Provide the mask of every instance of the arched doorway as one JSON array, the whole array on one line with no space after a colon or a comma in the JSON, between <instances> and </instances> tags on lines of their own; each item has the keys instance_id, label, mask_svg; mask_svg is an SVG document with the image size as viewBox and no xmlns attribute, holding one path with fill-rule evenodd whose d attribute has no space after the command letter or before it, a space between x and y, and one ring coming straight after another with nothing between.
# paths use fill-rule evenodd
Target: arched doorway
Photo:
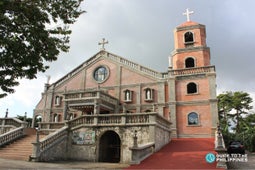
<instances>
[{"instance_id":1,"label":"arched doorway","mask_svg":"<svg viewBox=\"0 0 255 170\"><path fill-rule=\"evenodd\" d=\"M43 117L40 115L35 115L35 117L33 119L32 124L32 128L38 128L39 127L39 123L42 122Z\"/></svg>"},{"instance_id":2,"label":"arched doorway","mask_svg":"<svg viewBox=\"0 0 255 170\"><path fill-rule=\"evenodd\" d=\"M118 134L116 132L112 131L107 131L101 136L99 144L99 162L109 162L116 163L120 162L120 157L121 145L121 141Z\"/></svg>"}]
</instances>

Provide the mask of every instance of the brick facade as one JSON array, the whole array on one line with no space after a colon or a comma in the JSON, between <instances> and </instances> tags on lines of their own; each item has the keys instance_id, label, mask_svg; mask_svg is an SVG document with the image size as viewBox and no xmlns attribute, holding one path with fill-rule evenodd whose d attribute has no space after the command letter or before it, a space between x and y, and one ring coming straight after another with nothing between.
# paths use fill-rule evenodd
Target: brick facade
<instances>
[{"instance_id":1,"label":"brick facade","mask_svg":"<svg viewBox=\"0 0 255 170\"><path fill-rule=\"evenodd\" d=\"M64 122L73 118L86 114L95 114L95 109L98 103L92 102L83 104L78 102L71 107L66 99L68 95L78 91L92 91L98 89L102 90L117 100L118 104L113 108L102 106L98 109L99 114L130 113L142 113L155 111L173 123L171 133L172 137L211 137L215 129L218 120L217 113L216 86L215 77L216 77L215 68L210 63L210 50L206 43L206 35L205 26L194 22L188 21L177 27L174 31L174 37L175 47L169 60L173 64L169 66L168 72L162 73L155 71L143 66L111 53L103 49L59 80L52 84L46 84L42 97L34 111L34 121L38 116L42 117L42 122ZM101 67L105 67L105 75L97 75L96 71ZM95 80L95 76L105 76L103 81L99 82ZM189 116L190 113L194 113L194 117ZM127 96L132 98L126 100ZM127 90L131 92L127 95ZM147 94L151 97L147 99ZM191 33L186 35L187 31ZM191 88L187 88L190 84Z\"/></svg>"}]
</instances>

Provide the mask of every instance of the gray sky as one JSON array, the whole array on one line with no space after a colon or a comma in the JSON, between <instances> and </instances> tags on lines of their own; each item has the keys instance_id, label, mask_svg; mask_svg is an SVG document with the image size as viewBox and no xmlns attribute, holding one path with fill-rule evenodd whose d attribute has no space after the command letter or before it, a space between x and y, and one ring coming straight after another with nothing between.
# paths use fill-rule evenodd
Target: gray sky
<instances>
[{"instance_id":1,"label":"gray sky","mask_svg":"<svg viewBox=\"0 0 255 170\"><path fill-rule=\"evenodd\" d=\"M255 31L254 12L255 0L215 0L211 1L199 0L93 0L85 0L82 7L87 13L83 14L75 24L71 27L73 32L71 38L69 53L61 54L56 62L50 64L50 69L44 74L38 74L38 79L32 80L21 80L21 85L16 88L16 93L0 100L0 117L4 116L6 108L9 108L10 116L23 115L26 111L30 117L36 105L39 101L44 88L44 84L47 80L46 75L51 75L51 84L59 79L81 63L88 59L100 50L98 43L102 38L106 38L110 42L106 46L106 50L113 53L158 71L163 72L167 71L168 63L168 58L173 50L173 29L187 20L182 14L187 7L196 12L191 16L191 20L206 25L207 37L207 44L211 50L211 64L216 66L217 76L217 85L218 93L225 91L244 91L250 93L252 97L255 97L255 71L253 50L255 47Z\"/></svg>"}]
</instances>

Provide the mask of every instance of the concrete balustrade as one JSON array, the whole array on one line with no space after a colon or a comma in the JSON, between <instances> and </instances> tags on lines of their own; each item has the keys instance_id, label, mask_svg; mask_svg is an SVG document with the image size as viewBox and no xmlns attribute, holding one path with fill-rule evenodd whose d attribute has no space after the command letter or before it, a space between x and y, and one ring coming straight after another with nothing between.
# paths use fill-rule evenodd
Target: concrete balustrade
<instances>
[{"instance_id":1,"label":"concrete balustrade","mask_svg":"<svg viewBox=\"0 0 255 170\"><path fill-rule=\"evenodd\" d=\"M198 67L190 68L180 69L170 70L170 75L172 76L187 75L199 74L204 73L202 74L207 73L214 73L215 71L215 66L207 66L205 67Z\"/></svg>"},{"instance_id":2,"label":"concrete balustrade","mask_svg":"<svg viewBox=\"0 0 255 170\"><path fill-rule=\"evenodd\" d=\"M24 122L16 118L10 118L6 117L4 118L0 118L0 147L13 141L23 136L24 136L24 128L26 128L28 124L27 122Z\"/></svg>"},{"instance_id":3,"label":"concrete balustrade","mask_svg":"<svg viewBox=\"0 0 255 170\"><path fill-rule=\"evenodd\" d=\"M215 133L215 151L216 151L218 155L224 155L219 157L224 158L227 153L227 149L226 149L222 133L219 124L218 127ZM218 161L217 162L217 168L222 168L227 169L227 162L226 157L225 159L221 159Z\"/></svg>"},{"instance_id":4,"label":"concrete balustrade","mask_svg":"<svg viewBox=\"0 0 255 170\"><path fill-rule=\"evenodd\" d=\"M123 148L123 152L132 154L132 160L129 162L137 163L144 159L150 155L155 151L159 149L170 141L170 128L171 122L167 120L155 112L150 113L114 114L84 115L72 120L66 122L65 126L51 134L42 140L39 141L39 136L34 144L34 150L30 160L37 161L50 161L47 159L51 158L53 160L59 160L68 159L71 153L67 152L66 148L80 147L71 143L72 135L75 131L86 128L88 130L98 129L98 132L102 131L103 132L109 128L128 134L135 129L143 129L142 131L138 131L139 135L139 139L136 141L136 145ZM95 142L86 152L90 152L90 150L97 146ZM159 133L165 137L160 138L156 138L156 133ZM149 133L149 129L153 129L154 133ZM125 154L124 163L128 160ZM154 145L156 139L159 144ZM95 159L95 155L90 155L93 159ZM51 125L52 126L41 126L44 127L55 127ZM144 133L142 139L141 137L142 133ZM39 130L44 132L44 129ZM127 137L132 139L132 136Z\"/></svg>"},{"instance_id":5,"label":"concrete balustrade","mask_svg":"<svg viewBox=\"0 0 255 170\"><path fill-rule=\"evenodd\" d=\"M0 147L9 143L16 140L16 139L20 138L25 135L24 132L24 127L20 127L15 129L14 129L8 132L1 135L0 136Z\"/></svg>"}]
</instances>

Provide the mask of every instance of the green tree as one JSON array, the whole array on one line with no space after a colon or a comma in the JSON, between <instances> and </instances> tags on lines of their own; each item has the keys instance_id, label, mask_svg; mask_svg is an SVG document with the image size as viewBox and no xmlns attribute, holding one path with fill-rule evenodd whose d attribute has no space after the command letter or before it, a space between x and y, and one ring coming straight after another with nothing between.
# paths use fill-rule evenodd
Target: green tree
<instances>
[{"instance_id":1,"label":"green tree","mask_svg":"<svg viewBox=\"0 0 255 170\"><path fill-rule=\"evenodd\" d=\"M61 51L67 52L69 48L68 44L69 42L69 37L71 33L69 26L75 22L80 15L85 11L80 10L80 5L83 0L1 0L0 3L0 76L0 98L14 92L13 88L19 84L18 80L22 78L35 79L38 72L44 72L49 68L45 63L57 60L57 57Z\"/></svg>"},{"instance_id":2,"label":"green tree","mask_svg":"<svg viewBox=\"0 0 255 170\"><path fill-rule=\"evenodd\" d=\"M255 123L255 113L253 112L246 117L245 118L244 120L248 123L252 125L253 124Z\"/></svg>"},{"instance_id":3,"label":"green tree","mask_svg":"<svg viewBox=\"0 0 255 170\"><path fill-rule=\"evenodd\" d=\"M229 140L227 139L231 137L231 134L229 132L229 127L230 125L228 121L228 115L231 110L232 110L231 103L231 97L230 93L223 93L225 94L220 94L217 96L218 102L218 109L219 119L222 131L225 137L225 140Z\"/></svg>"},{"instance_id":4,"label":"green tree","mask_svg":"<svg viewBox=\"0 0 255 170\"><path fill-rule=\"evenodd\" d=\"M249 110L250 110L254 107L251 106L251 104L253 101L249 94L245 92L236 92L232 93L232 107L235 112L236 113L232 114L233 120L235 121L236 125L236 132L239 133L240 131L240 122L243 118L244 115L248 114Z\"/></svg>"},{"instance_id":5,"label":"green tree","mask_svg":"<svg viewBox=\"0 0 255 170\"><path fill-rule=\"evenodd\" d=\"M17 115L16 118L23 121L28 122L28 123L29 128L32 124L32 118L27 117L25 116Z\"/></svg>"},{"instance_id":6,"label":"green tree","mask_svg":"<svg viewBox=\"0 0 255 170\"><path fill-rule=\"evenodd\" d=\"M251 104L253 101L249 94L245 92L241 92L237 91L238 92L233 92L229 91L229 92L224 93L217 96L218 100L219 116L219 117L221 121L226 123L227 125L228 119L228 118L232 118L232 119L236 124L236 125L235 129L238 134L239 130L240 130L239 123L242 119L249 111L252 107Z\"/></svg>"},{"instance_id":7,"label":"green tree","mask_svg":"<svg viewBox=\"0 0 255 170\"><path fill-rule=\"evenodd\" d=\"M251 102L252 104L252 99L248 93L242 92L226 92L217 96L218 100L219 117L223 135L225 143L227 146L230 141L235 140L242 141L248 151L254 151L255 147L254 145L255 141L255 127L251 124L255 122L255 114L250 114L250 110L252 109ZM229 132L229 121L231 118L236 124L235 133Z\"/></svg>"},{"instance_id":8,"label":"green tree","mask_svg":"<svg viewBox=\"0 0 255 170\"><path fill-rule=\"evenodd\" d=\"M231 102L232 98L230 94L232 93L223 93L225 94L220 94L217 96L218 102L218 107L219 119L224 121L227 122L229 112L232 110Z\"/></svg>"},{"instance_id":9,"label":"green tree","mask_svg":"<svg viewBox=\"0 0 255 170\"><path fill-rule=\"evenodd\" d=\"M240 133L236 134L236 139L242 141L248 151L254 152L255 150L255 124L254 126L255 120L255 114L253 113L254 114L250 114L246 117L241 120L243 121L240 121Z\"/></svg>"}]
</instances>

